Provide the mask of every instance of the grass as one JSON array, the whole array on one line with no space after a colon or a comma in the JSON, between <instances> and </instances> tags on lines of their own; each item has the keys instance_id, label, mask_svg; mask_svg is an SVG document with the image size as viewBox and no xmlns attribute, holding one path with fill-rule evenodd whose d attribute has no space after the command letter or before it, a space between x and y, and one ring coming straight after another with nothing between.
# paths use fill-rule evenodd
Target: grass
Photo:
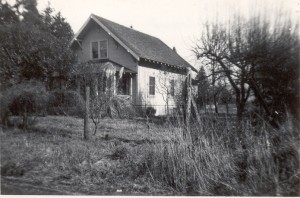
<instances>
[{"instance_id":1,"label":"grass","mask_svg":"<svg viewBox=\"0 0 300 198\"><path fill-rule=\"evenodd\" d=\"M241 144L234 122L230 119L205 119L193 122L190 133L186 132L183 124L178 119L176 123L157 124L140 122L134 120L106 119L101 120L98 132L90 141L82 141L83 120L79 118L56 116L38 117L33 127L26 131L15 128L9 128L1 133L1 174L5 176L19 176L45 186L50 186L61 191L66 190L81 194L110 195L252 195L280 195L299 196L299 133L288 123L278 130L273 130L264 124L254 127L246 121L241 129L242 140L248 140ZM241 183L241 169L246 177ZM246 167L242 169L240 162L246 162Z\"/></svg>"},{"instance_id":2,"label":"grass","mask_svg":"<svg viewBox=\"0 0 300 198\"><path fill-rule=\"evenodd\" d=\"M125 163L126 159L124 159L126 153L119 151L123 148L132 148L142 144L141 140L150 140L152 136L141 138L141 133L143 129L143 124L132 125L132 121L122 120L115 120L105 119L97 134L92 141L82 141L83 120L78 118L65 117L59 116L38 117L37 123L29 130L25 131L15 128L8 129L1 133L1 169L5 171L4 175L14 174L12 171L21 169L24 173L23 178L30 179L42 184L46 186L50 185L61 190L64 188L71 188L80 194L118 194L117 189L123 189L122 193L143 195L148 193L166 195L173 192L165 189L146 177L138 177L136 173ZM109 139L104 141L104 134L109 134Z\"/></svg>"}]
</instances>

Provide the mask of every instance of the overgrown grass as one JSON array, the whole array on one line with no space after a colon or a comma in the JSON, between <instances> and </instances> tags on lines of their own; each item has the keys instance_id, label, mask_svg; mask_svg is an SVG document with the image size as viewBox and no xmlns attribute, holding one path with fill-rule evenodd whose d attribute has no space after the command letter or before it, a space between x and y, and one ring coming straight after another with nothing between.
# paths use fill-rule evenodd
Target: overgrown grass
<instances>
[{"instance_id":1,"label":"overgrown grass","mask_svg":"<svg viewBox=\"0 0 300 198\"><path fill-rule=\"evenodd\" d=\"M147 159L144 165L148 170L151 177L169 185L183 194L196 195L267 195L272 196L276 195L293 196L299 196L299 132L288 123L284 125L278 130L272 129L264 121L262 125L254 127L248 122L244 122L241 128L234 126L236 124L227 119L222 121L213 119L207 122L202 120L193 124L189 134L184 128L184 123L180 124L176 127L165 128L171 141L165 141L158 144L153 144L146 150L150 153L144 153Z\"/></svg>"},{"instance_id":2,"label":"overgrown grass","mask_svg":"<svg viewBox=\"0 0 300 198\"><path fill-rule=\"evenodd\" d=\"M187 132L182 122L178 119L160 125L132 120L108 119L101 120L99 130L91 141L82 141L83 120L79 118L57 116L39 117L36 124L29 130L25 131L11 128L1 133L1 175L21 175L38 183L56 188L61 190L65 189L83 194L101 194L118 195L117 190L122 190L121 194L132 195L271 195L280 195L299 196L299 132L290 123L286 123L278 130L271 129L265 122L258 126L252 126L249 122L245 122L239 130L232 119L204 118L199 121L194 121L191 127L191 131ZM247 176L241 181L241 175Z\"/></svg>"},{"instance_id":3,"label":"overgrown grass","mask_svg":"<svg viewBox=\"0 0 300 198\"><path fill-rule=\"evenodd\" d=\"M59 116L38 117L36 124L26 131L15 128L10 128L1 132L1 172L2 176L21 176L32 181L38 185L48 186L60 190L64 190L76 192L80 194L101 194L116 195L120 194L135 195L142 195L153 194L166 195L173 194L172 190L158 185L149 178L142 176L127 162L129 154L131 148L144 145L144 141L150 141L151 135L147 132L142 139L142 130L146 128L144 124L137 124L132 121L122 120L115 120L105 119L103 122L96 136L90 141L82 141L83 120L79 118L65 117ZM117 190L122 190L122 193L118 193ZM105 139L107 133L109 138ZM16 123L19 118L15 118Z\"/></svg>"}]
</instances>

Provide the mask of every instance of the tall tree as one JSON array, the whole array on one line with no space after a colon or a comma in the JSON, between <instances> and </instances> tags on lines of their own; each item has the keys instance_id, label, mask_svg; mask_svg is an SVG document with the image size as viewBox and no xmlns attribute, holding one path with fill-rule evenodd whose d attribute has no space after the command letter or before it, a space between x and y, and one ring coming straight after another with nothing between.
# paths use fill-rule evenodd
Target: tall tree
<instances>
[{"instance_id":1,"label":"tall tree","mask_svg":"<svg viewBox=\"0 0 300 198\"><path fill-rule=\"evenodd\" d=\"M0 59L1 69L0 67L1 84L8 86L25 80L34 79L42 81L49 85L51 77L54 71L58 71L61 74L67 75L72 65L74 59L72 51L69 49L68 44L73 34L69 24L65 20L60 13L52 17L51 12L41 16L36 9L36 0L18 0L14 6L5 5L0 8L5 9L7 13L10 13L11 17L1 17L0 32Z\"/></svg>"},{"instance_id":2,"label":"tall tree","mask_svg":"<svg viewBox=\"0 0 300 198\"><path fill-rule=\"evenodd\" d=\"M198 90L197 97L196 101L197 103L200 108L208 104L209 102L209 92L210 86L207 77L206 73L203 66L201 66L197 75L195 79L197 84Z\"/></svg>"}]
</instances>

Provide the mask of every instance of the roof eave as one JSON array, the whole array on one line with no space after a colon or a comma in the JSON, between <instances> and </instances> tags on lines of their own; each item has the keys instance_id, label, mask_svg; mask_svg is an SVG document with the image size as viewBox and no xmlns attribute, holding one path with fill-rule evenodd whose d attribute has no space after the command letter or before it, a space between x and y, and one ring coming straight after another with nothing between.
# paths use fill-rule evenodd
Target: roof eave
<instances>
[{"instance_id":1,"label":"roof eave","mask_svg":"<svg viewBox=\"0 0 300 198\"><path fill-rule=\"evenodd\" d=\"M91 20L93 20L102 28L111 36L123 47L127 50L127 52L131 54L135 59L139 61L140 59L140 57L125 44L114 34L100 21L92 14L91 14L87 20L86 20L84 24L75 35L73 38L70 43L70 46L72 46L75 41L76 41L78 37L81 33L86 27L90 21Z\"/></svg>"},{"instance_id":2,"label":"roof eave","mask_svg":"<svg viewBox=\"0 0 300 198\"><path fill-rule=\"evenodd\" d=\"M91 19L91 15L92 16L91 14L89 17L81 27L78 31L73 38L70 43L70 46L72 46L75 41L76 41L78 37L85 28Z\"/></svg>"}]
</instances>

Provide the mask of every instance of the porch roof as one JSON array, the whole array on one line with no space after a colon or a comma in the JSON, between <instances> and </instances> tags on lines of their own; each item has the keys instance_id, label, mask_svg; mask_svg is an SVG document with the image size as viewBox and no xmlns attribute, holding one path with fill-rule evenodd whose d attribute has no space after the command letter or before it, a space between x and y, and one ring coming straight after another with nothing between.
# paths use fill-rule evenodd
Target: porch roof
<instances>
[{"instance_id":1,"label":"porch roof","mask_svg":"<svg viewBox=\"0 0 300 198\"><path fill-rule=\"evenodd\" d=\"M105 67L113 66L116 70L116 71L120 71L122 67L124 67L124 72L129 73L137 73L137 72L123 66L118 64L114 63L107 61L109 62L98 63L100 62L89 62L84 64L83 66L79 67L80 68L76 73L77 75L84 74L98 74L102 72Z\"/></svg>"}]
</instances>

